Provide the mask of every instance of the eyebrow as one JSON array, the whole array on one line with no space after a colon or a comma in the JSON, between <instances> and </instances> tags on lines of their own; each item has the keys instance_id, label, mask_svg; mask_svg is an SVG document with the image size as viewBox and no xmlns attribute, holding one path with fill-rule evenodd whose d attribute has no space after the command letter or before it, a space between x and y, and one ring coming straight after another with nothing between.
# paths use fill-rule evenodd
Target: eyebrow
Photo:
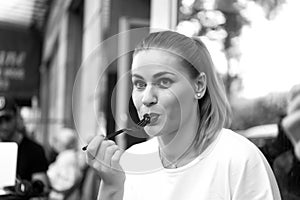
<instances>
[{"instance_id":1,"label":"eyebrow","mask_svg":"<svg viewBox=\"0 0 300 200\"><path fill-rule=\"evenodd\" d=\"M177 75L171 72L160 72L158 73L154 75L153 74L153 78L158 78L158 77L168 74L175 75ZM142 79L144 78L140 75L136 74L132 74L132 77L134 77Z\"/></svg>"}]
</instances>

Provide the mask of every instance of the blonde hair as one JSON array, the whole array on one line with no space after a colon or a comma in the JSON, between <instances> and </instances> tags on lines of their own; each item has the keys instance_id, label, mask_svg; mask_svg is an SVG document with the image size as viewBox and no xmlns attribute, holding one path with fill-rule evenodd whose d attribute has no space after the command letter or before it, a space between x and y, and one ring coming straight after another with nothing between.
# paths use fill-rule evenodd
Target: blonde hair
<instances>
[{"instance_id":1,"label":"blonde hair","mask_svg":"<svg viewBox=\"0 0 300 200\"><path fill-rule=\"evenodd\" d=\"M196 146L200 151L219 133L222 128L230 124L230 107L226 97L224 86L217 75L215 68L210 55L207 49L203 43L199 38L190 38L176 32L168 31L164 31L162 32L157 32L149 34L145 39L138 44L134 52L133 57L141 51L153 49L166 51L180 57L183 63L183 66L187 67L189 75L192 79L196 78L202 72L206 73L207 81L207 86L205 95L198 101L200 113L200 120L197 135L191 146Z\"/></svg>"}]
</instances>

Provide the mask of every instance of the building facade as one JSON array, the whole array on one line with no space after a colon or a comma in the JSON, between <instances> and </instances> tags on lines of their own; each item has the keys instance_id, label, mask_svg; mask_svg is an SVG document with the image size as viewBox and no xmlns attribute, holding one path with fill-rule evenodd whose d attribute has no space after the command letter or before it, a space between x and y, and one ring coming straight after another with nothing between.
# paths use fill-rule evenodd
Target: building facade
<instances>
[{"instance_id":1,"label":"building facade","mask_svg":"<svg viewBox=\"0 0 300 200\"><path fill-rule=\"evenodd\" d=\"M110 132L129 124L130 120L121 113L128 112L128 104L130 97L130 92L127 79L121 77L128 72L131 62L131 52L136 43L150 31L150 25L160 28L170 28L171 20L175 21L169 14L175 12L161 12L161 10L174 9L174 1L126 0L69 0L61 1L53 1L49 15L44 37L42 54L40 94L39 102L41 123L39 129L42 143L48 147L54 133L61 127L68 127L76 129L79 138L80 145L84 145L96 134ZM129 145L123 135L115 139L125 147ZM165 13L168 17L160 15L158 19L157 13Z\"/></svg>"}]
</instances>

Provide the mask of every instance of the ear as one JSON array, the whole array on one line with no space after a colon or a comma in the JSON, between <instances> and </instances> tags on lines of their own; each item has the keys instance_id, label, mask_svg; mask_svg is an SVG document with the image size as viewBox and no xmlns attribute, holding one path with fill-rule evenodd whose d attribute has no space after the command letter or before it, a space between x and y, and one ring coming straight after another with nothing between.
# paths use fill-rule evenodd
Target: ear
<instances>
[{"instance_id":1,"label":"ear","mask_svg":"<svg viewBox=\"0 0 300 200\"><path fill-rule=\"evenodd\" d=\"M195 92L196 94L200 94L201 96L202 97L203 97L206 91L207 82L206 79L206 74L203 72L201 72L194 81L195 87Z\"/></svg>"}]
</instances>

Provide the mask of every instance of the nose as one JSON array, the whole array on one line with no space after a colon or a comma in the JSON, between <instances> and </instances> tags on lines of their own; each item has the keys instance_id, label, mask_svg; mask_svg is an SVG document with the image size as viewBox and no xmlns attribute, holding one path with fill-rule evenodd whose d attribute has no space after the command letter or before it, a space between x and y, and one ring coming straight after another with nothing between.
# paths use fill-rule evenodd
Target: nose
<instances>
[{"instance_id":1,"label":"nose","mask_svg":"<svg viewBox=\"0 0 300 200\"><path fill-rule=\"evenodd\" d=\"M155 90L155 89L152 84L148 84L143 93L142 102L144 105L148 107L157 103L157 96Z\"/></svg>"}]
</instances>

